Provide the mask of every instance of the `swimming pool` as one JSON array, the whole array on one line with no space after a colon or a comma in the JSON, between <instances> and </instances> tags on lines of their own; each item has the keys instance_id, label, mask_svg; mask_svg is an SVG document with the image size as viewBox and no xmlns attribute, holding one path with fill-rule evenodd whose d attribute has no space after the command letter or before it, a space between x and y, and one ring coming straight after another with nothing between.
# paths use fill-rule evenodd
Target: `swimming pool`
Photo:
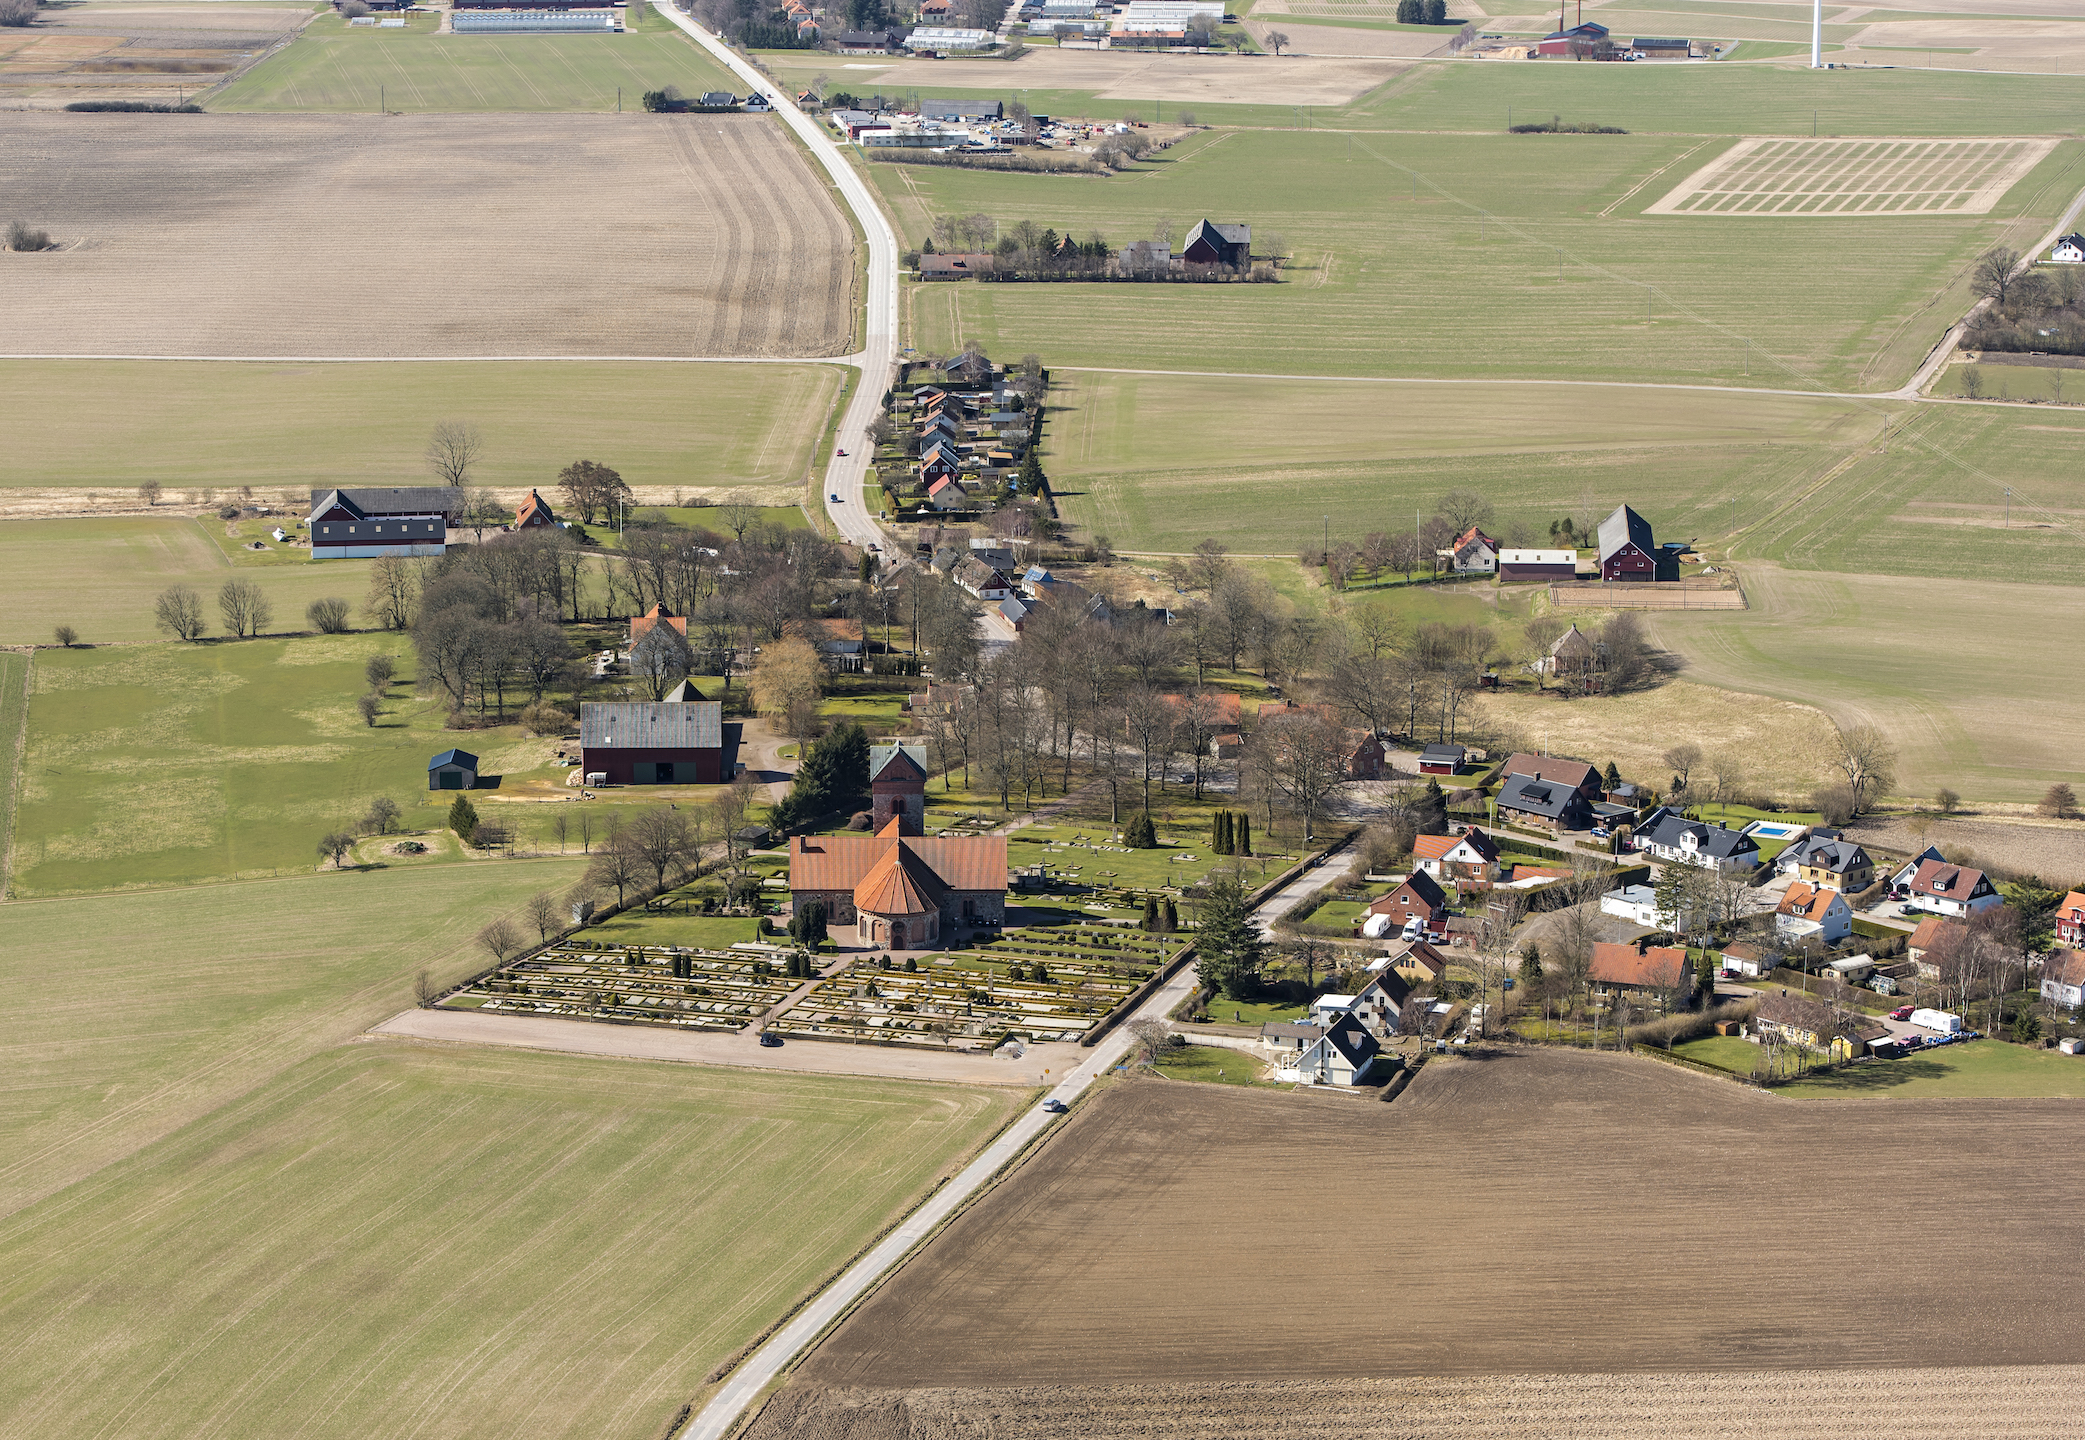
<instances>
[{"instance_id":1,"label":"swimming pool","mask_svg":"<svg viewBox=\"0 0 2085 1440\"><path fill-rule=\"evenodd\" d=\"M1798 825L1779 822L1755 821L1745 829L1744 833L1758 838L1771 839L1785 839L1793 837L1805 827Z\"/></svg>"}]
</instances>

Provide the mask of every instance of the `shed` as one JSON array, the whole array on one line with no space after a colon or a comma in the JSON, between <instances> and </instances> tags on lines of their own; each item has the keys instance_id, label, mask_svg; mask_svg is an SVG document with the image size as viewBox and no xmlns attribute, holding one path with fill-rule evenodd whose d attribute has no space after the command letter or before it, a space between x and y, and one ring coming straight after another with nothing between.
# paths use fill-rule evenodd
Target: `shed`
<instances>
[{"instance_id":1,"label":"shed","mask_svg":"<svg viewBox=\"0 0 2085 1440\"><path fill-rule=\"evenodd\" d=\"M475 787L478 775L479 759L473 754L456 749L451 749L432 756L428 766L428 790L468 790Z\"/></svg>"}]
</instances>

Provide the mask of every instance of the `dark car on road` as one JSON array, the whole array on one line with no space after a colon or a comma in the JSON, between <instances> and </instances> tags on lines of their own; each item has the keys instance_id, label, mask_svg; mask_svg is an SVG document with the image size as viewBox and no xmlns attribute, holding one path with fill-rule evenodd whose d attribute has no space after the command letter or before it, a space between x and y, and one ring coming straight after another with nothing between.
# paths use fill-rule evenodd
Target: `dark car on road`
<instances>
[{"instance_id":1,"label":"dark car on road","mask_svg":"<svg viewBox=\"0 0 2085 1440\"><path fill-rule=\"evenodd\" d=\"M784 1043L779 1035L763 1032L758 1036L758 1043L764 1047L779 1047Z\"/></svg>"}]
</instances>

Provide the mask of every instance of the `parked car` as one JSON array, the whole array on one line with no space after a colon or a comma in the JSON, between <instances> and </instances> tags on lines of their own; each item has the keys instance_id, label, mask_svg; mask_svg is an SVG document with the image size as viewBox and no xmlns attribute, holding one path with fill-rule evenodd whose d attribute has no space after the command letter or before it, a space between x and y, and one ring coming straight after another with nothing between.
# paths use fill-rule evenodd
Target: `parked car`
<instances>
[{"instance_id":1,"label":"parked car","mask_svg":"<svg viewBox=\"0 0 2085 1440\"><path fill-rule=\"evenodd\" d=\"M1908 1005L1903 1005L1889 1013L1890 1020L1902 1022L1908 1020L1915 1007Z\"/></svg>"},{"instance_id":2,"label":"parked car","mask_svg":"<svg viewBox=\"0 0 2085 1440\"><path fill-rule=\"evenodd\" d=\"M763 1047L773 1048L782 1046L783 1042L779 1035L763 1031L758 1038L758 1043Z\"/></svg>"},{"instance_id":3,"label":"parked car","mask_svg":"<svg viewBox=\"0 0 2085 1440\"><path fill-rule=\"evenodd\" d=\"M1053 1114L1062 1114L1068 1112L1068 1106L1062 1101L1053 1097L1045 1100L1041 1107L1045 1112Z\"/></svg>"}]
</instances>

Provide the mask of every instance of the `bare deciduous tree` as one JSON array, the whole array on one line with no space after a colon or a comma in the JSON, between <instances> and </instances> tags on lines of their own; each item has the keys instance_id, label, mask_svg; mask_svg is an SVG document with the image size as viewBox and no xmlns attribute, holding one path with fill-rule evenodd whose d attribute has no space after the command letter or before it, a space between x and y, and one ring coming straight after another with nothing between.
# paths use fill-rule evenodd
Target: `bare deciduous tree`
<instances>
[{"instance_id":1,"label":"bare deciduous tree","mask_svg":"<svg viewBox=\"0 0 2085 1440\"><path fill-rule=\"evenodd\" d=\"M392 833L397 827L402 814L401 807L393 800L385 796L379 796L372 801L363 821L364 828L374 834L383 835Z\"/></svg>"},{"instance_id":2,"label":"bare deciduous tree","mask_svg":"<svg viewBox=\"0 0 2085 1440\"><path fill-rule=\"evenodd\" d=\"M461 488L482 456L484 445L482 434L474 425L458 420L444 420L434 425L424 454L430 469L443 484Z\"/></svg>"},{"instance_id":3,"label":"bare deciduous tree","mask_svg":"<svg viewBox=\"0 0 2085 1440\"><path fill-rule=\"evenodd\" d=\"M234 635L243 638L256 635L272 620L272 604L257 582L235 578L225 582L218 595L218 604L226 629Z\"/></svg>"},{"instance_id":4,"label":"bare deciduous tree","mask_svg":"<svg viewBox=\"0 0 2085 1440\"><path fill-rule=\"evenodd\" d=\"M381 712L381 702L376 692L366 692L357 698L357 711L367 726L373 728Z\"/></svg>"},{"instance_id":5,"label":"bare deciduous tree","mask_svg":"<svg viewBox=\"0 0 2085 1440\"><path fill-rule=\"evenodd\" d=\"M137 492L140 498L146 502L148 506L155 506L163 493L163 488L157 480L148 480L140 485Z\"/></svg>"},{"instance_id":6,"label":"bare deciduous tree","mask_svg":"<svg viewBox=\"0 0 2085 1440\"><path fill-rule=\"evenodd\" d=\"M313 601L307 608L307 619L314 629L327 634L343 633L346 629L351 606L347 600L336 597L327 597Z\"/></svg>"},{"instance_id":7,"label":"bare deciduous tree","mask_svg":"<svg viewBox=\"0 0 2085 1440\"><path fill-rule=\"evenodd\" d=\"M1268 48L1278 58L1281 53L1290 43L1290 38L1285 32L1277 31L1269 31L1264 38Z\"/></svg>"},{"instance_id":8,"label":"bare deciduous tree","mask_svg":"<svg viewBox=\"0 0 2085 1440\"><path fill-rule=\"evenodd\" d=\"M489 923L478 932L477 938L480 945L499 963L504 964L507 958L522 947L522 938L515 924L506 917L500 917Z\"/></svg>"},{"instance_id":9,"label":"bare deciduous tree","mask_svg":"<svg viewBox=\"0 0 2085 1440\"><path fill-rule=\"evenodd\" d=\"M1494 507L1488 499L1474 490L1458 489L1446 493L1437 500L1435 513L1447 522L1453 534L1457 537L1472 527L1490 523L1494 515Z\"/></svg>"},{"instance_id":10,"label":"bare deciduous tree","mask_svg":"<svg viewBox=\"0 0 2085 1440\"><path fill-rule=\"evenodd\" d=\"M1674 745L1665 751L1662 758L1672 775L1675 790L1683 790L1688 787L1693 769L1701 762L1703 755L1701 747L1691 741Z\"/></svg>"},{"instance_id":11,"label":"bare deciduous tree","mask_svg":"<svg viewBox=\"0 0 2085 1440\"><path fill-rule=\"evenodd\" d=\"M158 627L184 641L193 641L204 633L205 627L200 599L196 592L184 586L173 586L162 592L155 601L155 619Z\"/></svg>"},{"instance_id":12,"label":"bare deciduous tree","mask_svg":"<svg viewBox=\"0 0 2085 1440\"><path fill-rule=\"evenodd\" d=\"M2001 306L2005 304L2023 260L2020 251L2001 245L1985 253L1979 260L1972 273L1972 284L1979 293L1988 297Z\"/></svg>"},{"instance_id":13,"label":"bare deciduous tree","mask_svg":"<svg viewBox=\"0 0 2085 1440\"><path fill-rule=\"evenodd\" d=\"M560 927L565 912L556 896L547 890L536 893L525 904L527 920L538 929L539 940L547 940L549 934Z\"/></svg>"},{"instance_id":14,"label":"bare deciduous tree","mask_svg":"<svg viewBox=\"0 0 2085 1440\"><path fill-rule=\"evenodd\" d=\"M1897 756L1894 748L1880 731L1871 725L1861 724L1841 729L1838 735L1838 753L1833 759L1833 766L1843 777L1853 796L1857 812L1865 812L1894 781Z\"/></svg>"},{"instance_id":15,"label":"bare deciduous tree","mask_svg":"<svg viewBox=\"0 0 2085 1440\"><path fill-rule=\"evenodd\" d=\"M318 854L325 859L330 859L336 868L342 868L345 857L352 849L356 839L353 835L343 831L329 832L320 839L317 845Z\"/></svg>"},{"instance_id":16,"label":"bare deciduous tree","mask_svg":"<svg viewBox=\"0 0 2085 1440\"><path fill-rule=\"evenodd\" d=\"M61 647L70 648L78 642L78 634L75 628L68 624L59 624L54 629L54 641Z\"/></svg>"},{"instance_id":17,"label":"bare deciduous tree","mask_svg":"<svg viewBox=\"0 0 2085 1440\"><path fill-rule=\"evenodd\" d=\"M1144 1019L1131 1022L1128 1029L1132 1039L1131 1063L1155 1066L1168 1050L1180 1042L1180 1038L1168 1023L1161 1019Z\"/></svg>"}]
</instances>

